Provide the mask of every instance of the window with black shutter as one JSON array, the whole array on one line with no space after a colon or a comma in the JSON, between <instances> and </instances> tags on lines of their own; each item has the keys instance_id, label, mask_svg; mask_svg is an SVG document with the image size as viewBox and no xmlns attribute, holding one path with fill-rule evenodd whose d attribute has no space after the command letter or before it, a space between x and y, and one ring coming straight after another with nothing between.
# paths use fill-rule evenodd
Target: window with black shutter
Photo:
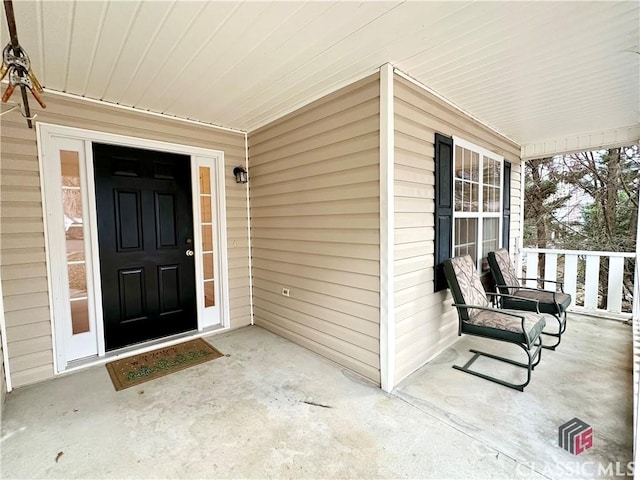
<instances>
[{"instance_id":1,"label":"window with black shutter","mask_svg":"<svg viewBox=\"0 0 640 480\"><path fill-rule=\"evenodd\" d=\"M475 261L478 269L482 271L486 269L486 257L488 252L508 245L510 210L510 185L511 165L503 161L501 156L461 139L449 137L436 133L434 145L435 149L435 292L447 288L442 266L444 260L454 256L469 254Z\"/></svg>"}]
</instances>

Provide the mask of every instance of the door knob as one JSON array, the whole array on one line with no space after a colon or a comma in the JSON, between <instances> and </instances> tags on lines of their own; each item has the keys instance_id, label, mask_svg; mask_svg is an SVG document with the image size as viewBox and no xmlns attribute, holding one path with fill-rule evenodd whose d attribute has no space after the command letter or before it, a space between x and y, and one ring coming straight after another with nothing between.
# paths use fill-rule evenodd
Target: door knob
<instances>
[{"instance_id":1,"label":"door knob","mask_svg":"<svg viewBox=\"0 0 640 480\"><path fill-rule=\"evenodd\" d=\"M194 255L194 251L189 249L189 250L186 251L186 255L188 256L192 256Z\"/></svg>"}]
</instances>

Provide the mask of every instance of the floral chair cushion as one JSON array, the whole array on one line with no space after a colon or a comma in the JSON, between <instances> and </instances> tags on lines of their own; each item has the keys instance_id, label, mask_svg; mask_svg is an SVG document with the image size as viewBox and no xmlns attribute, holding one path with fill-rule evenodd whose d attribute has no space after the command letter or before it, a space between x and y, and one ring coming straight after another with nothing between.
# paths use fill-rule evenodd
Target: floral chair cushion
<instances>
[{"instance_id":1,"label":"floral chair cushion","mask_svg":"<svg viewBox=\"0 0 640 480\"><path fill-rule=\"evenodd\" d=\"M509 253L506 249L500 249L493 252L493 253L497 266L502 276L503 285L519 287L520 284L511 260ZM517 290L517 288L509 288L507 293L513 295ZM498 278L495 280L500 283Z\"/></svg>"},{"instance_id":2,"label":"floral chair cushion","mask_svg":"<svg viewBox=\"0 0 640 480\"><path fill-rule=\"evenodd\" d=\"M519 289L514 293L517 297L535 300L539 302L540 311L543 311L543 306L549 304L555 306L555 302L557 302L561 310L566 310L571 302L571 296L568 294L560 292L555 292L547 290L533 289ZM508 302L516 304L518 300L508 300ZM553 309L555 312L556 308Z\"/></svg>"},{"instance_id":3,"label":"floral chair cushion","mask_svg":"<svg viewBox=\"0 0 640 480\"><path fill-rule=\"evenodd\" d=\"M489 302L472 258L468 255L451 258L451 262L463 299L463 304L485 307L489 307ZM480 310L473 309L469 309L469 316L472 316Z\"/></svg>"},{"instance_id":4,"label":"floral chair cushion","mask_svg":"<svg viewBox=\"0 0 640 480\"><path fill-rule=\"evenodd\" d=\"M476 310L474 314L470 316L468 323L481 327L487 327L519 334L523 334L522 323L521 317L524 317L524 328L528 339L532 342L540 333L546 324L544 316L533 312L529 312L513 310L492 311ZM515 313L518 317L506 314L506 312Z\"/></svg>"}]
</instances>

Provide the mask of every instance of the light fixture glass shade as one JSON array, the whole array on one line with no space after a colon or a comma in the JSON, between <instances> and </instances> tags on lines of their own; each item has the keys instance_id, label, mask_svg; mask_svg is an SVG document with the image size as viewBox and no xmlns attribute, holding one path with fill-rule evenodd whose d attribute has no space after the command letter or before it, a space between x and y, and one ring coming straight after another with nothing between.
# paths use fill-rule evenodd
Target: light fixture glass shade
<instances>
[{"instance_id":1,"label":"light fixture glass shade","mask_svg":"<svg viewBox=\"0 0 640 480\"><path fill-rule=\"evenodd\" d=\"M238 166L234 168L233 173L235 177L236 181L236 183L240 183L244 184L248 182L248 177L247 172L245 168L241 166Z\"/></svg>"}]
</instances>

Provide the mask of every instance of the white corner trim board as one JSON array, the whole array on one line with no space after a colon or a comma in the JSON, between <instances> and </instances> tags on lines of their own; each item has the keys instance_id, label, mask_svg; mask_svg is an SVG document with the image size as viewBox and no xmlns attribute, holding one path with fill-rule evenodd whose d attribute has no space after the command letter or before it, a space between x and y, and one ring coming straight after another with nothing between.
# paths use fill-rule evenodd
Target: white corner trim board
<instances>
[{"instance_id":1,"label":"white corner trim board","mask_svg":"<svg viewBox=\"0 0 640 480\"><path fill-rule=\"evenodd\" d=\"M391 392L395 385L395 343L394 286L394 136L394 91L393 87L394 77L393 67L389 64L381 66L380 77L380 356L381 386L384 391Z\"/></svg>"}]
</instances>

